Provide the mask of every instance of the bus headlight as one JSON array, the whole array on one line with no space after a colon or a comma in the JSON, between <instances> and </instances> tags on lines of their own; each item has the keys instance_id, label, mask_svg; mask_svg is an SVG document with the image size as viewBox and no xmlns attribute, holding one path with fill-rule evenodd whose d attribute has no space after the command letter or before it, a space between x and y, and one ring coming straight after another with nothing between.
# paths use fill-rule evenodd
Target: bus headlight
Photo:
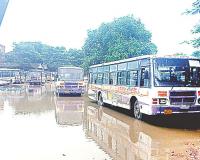
<instances>
[{"instance_id":1,"label":"bus headlight","mask_svg":"<svg viewBox=\"0 0 200 160\"><path fill-rule=\"evenodd\" d=\"M165 98L159 98L159 104L166 104L167 103L167 99Z\"/></svg>"}]
</instances>

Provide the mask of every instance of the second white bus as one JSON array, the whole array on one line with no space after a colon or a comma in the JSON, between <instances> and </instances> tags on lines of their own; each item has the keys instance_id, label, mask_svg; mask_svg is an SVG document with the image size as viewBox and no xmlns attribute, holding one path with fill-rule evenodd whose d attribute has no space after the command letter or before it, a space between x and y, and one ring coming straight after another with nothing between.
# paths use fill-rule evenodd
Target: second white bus
<instances>
[{"instance_id":1,"label":"second white bus","mask_svg":"<svg viewBox=\"0 0 200 160\"><path fill-rule=\"evenodd\" d=\"M107 63L96 65L90 67L88 97L96 101L101 105L105 103L124 108L129 109L135 118L141 119L143 114L151 115L179 113L191 113L200 112L200 60L192 57L179 57L169 56L161 57L153 55L148 56L143 56Z\"/></svg>"},{"instance_id":2,"label":"second white bus","mask_svg":"<svg viewBox=\"0 0 200 160\"><path fill-rule=\"evenodd\" d=\"M85 88L83 79L84 71L82 68L78 67L59 67L58 70L58 77L55 83L56 85L56 94L59 95L69 94L70 95L77 95L82 96L80 95L84 94Z\"/></svg>"}]
</instances>

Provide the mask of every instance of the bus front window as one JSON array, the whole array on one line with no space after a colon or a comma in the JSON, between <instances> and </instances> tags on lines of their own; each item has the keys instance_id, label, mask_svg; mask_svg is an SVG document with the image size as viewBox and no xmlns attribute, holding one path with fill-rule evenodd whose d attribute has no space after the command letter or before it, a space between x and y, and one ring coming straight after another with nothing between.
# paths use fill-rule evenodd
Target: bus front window
<instances>
[{"instance_id":1,"label":"bus front window","mask_svg":"<svg viewBox=\"0 0 200 160\"><path fill-rule=\"evenodd\" d=\"M179 87L187 86L192 87L200 87L200 62L196 60L182 59L178 59L172 58L174 59L166 58L158 58L160 59L155 59L154 72L154 82L155 86L170 87L176 86ZM192 61L194 62L196 63L192 63Z\"/></svg>"},{"instance_id":2,"label":"bus front window","mask_svg":"<svg viewBox=\"0 0 200 160\"><path fill-rule=\"evenodd\" d=\"M67 73L63 74L60 74L59 76L59 80L65 80L63 81L74 80L82 80L82 74L80 73Z\"/></svg>"}]
</instances>

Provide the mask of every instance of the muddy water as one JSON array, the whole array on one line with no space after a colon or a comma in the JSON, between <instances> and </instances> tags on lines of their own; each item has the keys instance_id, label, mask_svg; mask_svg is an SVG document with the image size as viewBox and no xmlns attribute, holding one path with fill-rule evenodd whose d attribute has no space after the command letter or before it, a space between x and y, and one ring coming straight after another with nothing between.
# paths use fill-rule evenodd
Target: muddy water
<instances>
[{"instance_id":1,"label":"muddy water","mask_svg":"<svg viewBox=\"0 0 200 160\"><path fill-rule=\"evenodd\" d=\"M188 124L196 124L200 123L200 116L192 117L184 116L177 118L169 117L165 119L153 119L148 117L144 122L136 120L125 114L106 107L99 107L85 97L57 97L53 95L53 86L48 85L40 87L21 86L9 87L0 87L0 159L5 160L85 160L152 160L181 159L179 160L189 159L193 160L200 159L200 125L195 125L195 129Z\"/></svg>"}]
</instances>

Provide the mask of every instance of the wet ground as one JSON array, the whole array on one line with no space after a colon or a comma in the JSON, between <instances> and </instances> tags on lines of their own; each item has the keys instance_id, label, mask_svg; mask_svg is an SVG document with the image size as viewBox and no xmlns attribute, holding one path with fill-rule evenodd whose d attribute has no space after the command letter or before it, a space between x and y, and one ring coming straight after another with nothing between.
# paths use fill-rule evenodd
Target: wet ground
<instances>
[{"instance_id":1,"label":"wet ground","mask_svg":"<svg viewBox=\"0 0 200 160\"><path fill-rule=\"evenodd\" d=\"M98 107L95 103L90 101L87 97L58 97L53 94L54 89L52 85L47 85L43 86L20 86L0 87L0 160L112 160L168 160L195 160L200 159L200 114L162 117L144 117L144 121L138 121L128 115L127 111L119 109L115 110L110 106L102 107Z\"/></svg>"}]
</instances>

